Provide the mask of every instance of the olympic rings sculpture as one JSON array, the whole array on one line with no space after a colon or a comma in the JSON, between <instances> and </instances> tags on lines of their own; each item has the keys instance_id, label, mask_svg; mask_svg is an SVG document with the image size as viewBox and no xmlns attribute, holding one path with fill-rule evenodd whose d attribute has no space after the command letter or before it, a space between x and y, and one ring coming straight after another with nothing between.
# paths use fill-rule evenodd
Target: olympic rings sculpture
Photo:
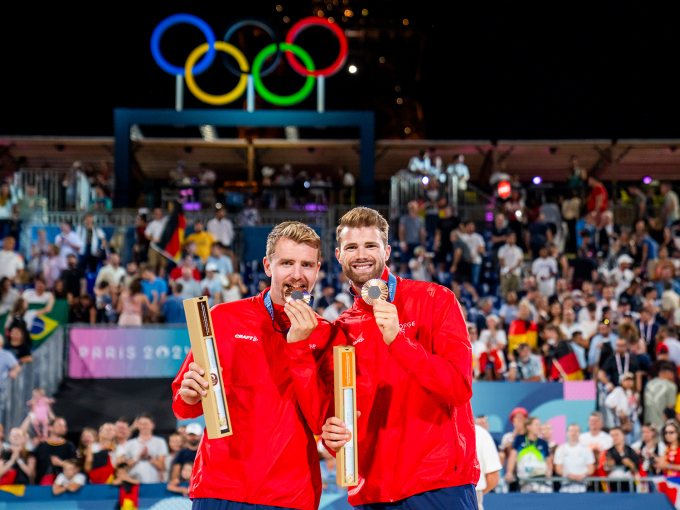
<instances>
[{"instance_id":1,"label":"olympic rings sculpture","mask_svg":"<svg viewBox=\"0 0 680 510\"><path fill-rule=\"evenodd\" d=\"M167 73L176 76L183 76L188 88L196 98L206 103L214 105L224 105L238 100L248 88L248 76L251 75L254 87L258 94L269 103L282 106L297 104L307 98L314 88L316 78L331 76L339 71L347 60L348 44L345 34L338 25L324 18L314 17L303 18L292 26L285 38L285 42L281 42L272 28L260 20L243 20L235 23L228 28L223 41L218 41L211 27L202 19L194 15L181 13L169 16L160 22L155 28L151 37L151 53L158 66ZM169 28L179 24L188 24L194 26L203 32L207 41L194 49L187 58L183 68L170 64L161 53L160 42L163 35ZM317 69L309 53L294 43L300 32L313 25L321 26L332 31L338 39L340 46L339 54L331 65L323 69ZM236 70L224 54L223 63L232 74L239 76L239 80L235 88L226 94L218 95L208 94L197 85L195 76L207 70L212 64L218 52L232 56L240 67ZM305 83L299 91L287 96L275 95L264 86L262 78L273 71L279 63L282 52L287 61L297 73L306 78ZM256 56L251 66L243 53L229 42L234 33L241 28L248 25L258 27L267 33L272 39L273 43L262 49ZM274 61L264 68L264 61L273 54Z\"/></svg>"}]
</instances>

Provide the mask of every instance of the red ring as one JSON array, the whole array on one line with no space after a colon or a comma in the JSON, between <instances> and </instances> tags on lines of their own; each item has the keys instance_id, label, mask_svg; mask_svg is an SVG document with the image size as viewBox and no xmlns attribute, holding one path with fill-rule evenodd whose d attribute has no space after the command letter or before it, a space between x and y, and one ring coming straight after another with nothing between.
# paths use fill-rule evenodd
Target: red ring
<instances>
[{"instance_id":1,"label":"red ring","mask_svg":"<svg viewBox=\"0 0 680 510\"><path fill-rule=\"evenodd\" d=\"M335 23L331 22L325 18L310 16L300 20L292 26L286 37L285 42L289 44L294 44L294 40L301 31L306 28L313 25L319 25L330 29L338 38L340 46L339 55L333 64L324 69L309 71L301 64L291 52L285 52L287 60L292 68L299 74L306 77L311 76L317 77L321 76L328 77L338 72L345 62L348 54L348 42L342 29Z\"/></svg>"}]
</instances>

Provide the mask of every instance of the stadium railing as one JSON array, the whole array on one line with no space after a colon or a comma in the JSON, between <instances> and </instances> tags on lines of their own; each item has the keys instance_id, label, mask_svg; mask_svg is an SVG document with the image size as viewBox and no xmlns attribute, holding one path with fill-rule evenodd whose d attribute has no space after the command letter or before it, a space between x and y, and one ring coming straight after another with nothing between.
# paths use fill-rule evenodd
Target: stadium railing
<instances>
[{"instance_id":1,"label":"stadium railing","mask_svg":"<svg viewBox=\"0 0 680 510\"><path fill-rule=\"evenodd\" d=\"M33 390L39 388L44 390L46 396L50 397L57 393L59 386L64 378L65 368L65 358L64 354L66 333L65 325L56 328L49 338L32 353L33 362L22 365L22 369L15 379L8 378L0 388L0 422L4 427L7 438L11 428L20 426L28 412L27 401L31 400Z\"/></svg>"}]
</instances>

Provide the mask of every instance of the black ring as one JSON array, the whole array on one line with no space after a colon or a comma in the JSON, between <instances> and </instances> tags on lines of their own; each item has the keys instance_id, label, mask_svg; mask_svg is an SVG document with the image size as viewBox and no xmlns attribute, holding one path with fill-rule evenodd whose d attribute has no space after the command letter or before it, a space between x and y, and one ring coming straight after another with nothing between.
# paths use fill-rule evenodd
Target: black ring
<instances>
[{"instance_id":1,"label":"black ring","mask_svg":"<svg viewBox=\"0 0 680 510\"><path fill-rule=\"evenodd\" d=\"M236 31L246 26L255 26L265 31L270 37L277 48L274 60L269 66L261 70L260 76L266 76L275 70L280 60L282 52L279 48L280 40L274 30L263 21L255 19L245 19L236 22L229 27L223 39L226 44ZM242 73L241 69L234 68L229 59L227 54L222 53L222 61L226 68L235 76L240 77Z\"/></svg>"}]
</instances>

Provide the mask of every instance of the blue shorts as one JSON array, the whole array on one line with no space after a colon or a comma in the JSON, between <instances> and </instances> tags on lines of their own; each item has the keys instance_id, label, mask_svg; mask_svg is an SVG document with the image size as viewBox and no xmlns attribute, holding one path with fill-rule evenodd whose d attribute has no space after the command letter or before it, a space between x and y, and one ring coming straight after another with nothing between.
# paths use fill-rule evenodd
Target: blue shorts
<instances>
[{"instance_id":1,"label":"blue shorts","mask_svg":"<svg viewBox=\"0 0 680 510\"><path fill-rule=\"evenodd\" d=\"M476 491L474 484L469 484L460 486L437 489L417 494L396 502L390 503L376 503L363 505L359 505L353 508L360 510L478 510Z\"/></svg>"},{"instance_id":2,"label":"blue shorts","mask_svg":"<svg viewBox=\"0 0 680 510\"><path fill-rule=\"evenodd\" d=\"M252 504L227 500L208 498L197 498L193 500L192 510L281 510L285 507L280 507L258 504Z\"/></svg>"}]
</instances>

